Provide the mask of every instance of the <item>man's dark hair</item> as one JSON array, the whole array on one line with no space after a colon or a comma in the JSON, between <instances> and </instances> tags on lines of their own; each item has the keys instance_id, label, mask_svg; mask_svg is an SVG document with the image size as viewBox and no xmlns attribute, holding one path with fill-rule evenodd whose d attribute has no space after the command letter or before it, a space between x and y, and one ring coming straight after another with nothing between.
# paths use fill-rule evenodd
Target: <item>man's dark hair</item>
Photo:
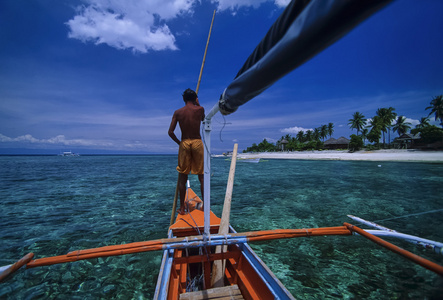
<instances>
[{"instance_id":1,"label":"man's dark hair","mask_svg":"<svg viewBox=\"0 0 443 300\"><path fill-rule=\"evenodd\" d=\"M185 102L189 102L190 101L195 102L197 98L197 96L196 92L189 88L185 90L182 95Z\"/></svg>"}]
</instances>

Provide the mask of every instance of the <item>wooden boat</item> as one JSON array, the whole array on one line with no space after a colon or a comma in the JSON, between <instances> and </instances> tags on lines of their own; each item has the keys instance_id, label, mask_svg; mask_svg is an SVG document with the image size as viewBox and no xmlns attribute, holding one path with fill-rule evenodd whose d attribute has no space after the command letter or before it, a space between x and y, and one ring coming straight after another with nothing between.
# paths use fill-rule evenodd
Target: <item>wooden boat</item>
<instances>
[{"instance_id":1,"label":"wooden boat","mask_svg":"<svg viewBox=\"0 0 443 300\"><path fill-rule=\"evenodd\" d=\"M197 299L232 297L227 299L294 299L288 291L271 271L255 253L247 243L229 245L226 253L215 254L215 246L187 249L165 250L164 252L156 289L154 299ZM204 225L204 213L196 209L185 216L178 215L176 221L169 229L168 238L185 237L202 234ZM224 287L211 288L211 279L212 261L222 259L226 261L226 269L224 273ZM218 234L221 220L211 212L210 217L210 230L212 234ZM196 198L201 201L189 187L188 190L189 197ZM230 227L229 233L236 233L234 229Z\"/></svg>"}]
</instances>

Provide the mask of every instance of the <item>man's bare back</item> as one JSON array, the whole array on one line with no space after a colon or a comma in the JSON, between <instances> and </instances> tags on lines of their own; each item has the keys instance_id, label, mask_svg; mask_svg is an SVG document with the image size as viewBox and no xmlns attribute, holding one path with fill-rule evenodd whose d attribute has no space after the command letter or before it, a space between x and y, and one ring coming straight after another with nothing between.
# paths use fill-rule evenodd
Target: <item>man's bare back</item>
<instances>
[{"instance_id":1,"label":"man's bare back","mask_svg":"<svg viewBox=\"0 0 443 300\"><path fill-rule=\"evenodd\" d=\"M204 108L189 101L185 106L175 111L172 119L168 133L171 138L178 144L180 144L180 140L175 135L174 131L178 122L181 132L181 140L190 139L201 139L200 130L200 125L204 118Z\"/></svg>"}]
</instances>

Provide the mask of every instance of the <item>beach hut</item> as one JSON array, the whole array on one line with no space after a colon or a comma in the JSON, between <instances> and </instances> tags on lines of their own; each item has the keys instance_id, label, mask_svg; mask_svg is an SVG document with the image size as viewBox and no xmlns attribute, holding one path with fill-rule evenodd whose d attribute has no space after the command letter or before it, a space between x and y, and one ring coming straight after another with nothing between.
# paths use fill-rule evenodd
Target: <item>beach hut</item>
<instances>
[{"instance_id":1,"label":"beach hut","mask_svg":"<svg viewBox=\"0 0 443 300\"><path fill-rule=\"evenodd\" d=\"M324 142L324 148L329 150L338 149L348 149L350 141L350 140L344 137L341 137L337 139L331 138Z\"/></svg>"},{"instance_id":2,"label":"beach hut","mask_svg":"<svg viewBox=\"0 0 443 300\"><path fill-rule=\"evenodd\" d=\"M417 133L416 135L409 133L404 133L399 137L395 139L395 143L399 145L399 148L403 148L407 149L410 148L414 148L415 144L416 141L420 139L420 133Z\"/></svg>"},{"instance_id":3,"label":"beach hut","mask_svg":"<svg viewBox=\"0 0 443 300\"><path fill-rule=\"evenodd\" d=\"M279 141L278 144L279 148L281 151L285 151L286 144L290 143L285 139L283 139Z\"/></svg>"}]
</instances>

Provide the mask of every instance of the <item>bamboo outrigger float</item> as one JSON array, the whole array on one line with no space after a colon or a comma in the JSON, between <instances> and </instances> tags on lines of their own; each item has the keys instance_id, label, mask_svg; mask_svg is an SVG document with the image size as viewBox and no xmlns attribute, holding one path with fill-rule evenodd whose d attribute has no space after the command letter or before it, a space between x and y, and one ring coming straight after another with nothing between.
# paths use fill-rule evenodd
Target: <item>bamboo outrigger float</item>
<instances>
[{"instance_id":1,"label":"bamboo outrigger float","mask_svg":"<svg viewBox=\"0 0 443 300\"><path fill-rule=\"evenodd\" d=\"M377 236L387 236L400 238L411 241L442 255L443 244L400 233L354 216L349 216L354 220L378 230L364 230L348 223L335 227L272 230L238 233L229 225L229 217L236 158L236 147L233 155L223 211L221 219L214 215L210 208L210 143L211 119L219 110L224 114L232 113L240 106L259 94L281 77L307 60L337 40L359 23L388 3L390 0L361 0L357 1L333 0L292 1L247 61L234 80L223 93L221 98L205 118L204 125L205 159L204 213L196 208L201 201L189 187L187 197L190 209L187 215L177 217L174 223L175 211L174 207L167 238L156 240L74 251L64 255L34 259L32 252L13 265L0 268L0 282L24 265L29 268L101 257L114 256L151 251L163 251L163 257L154 298L161 299L294 299L289 292L250 247L248 243L273 239L338 235L350 236L358 234L438 274L443 277L443 267L383 240Z\"/></svg>"}]
</instances>

